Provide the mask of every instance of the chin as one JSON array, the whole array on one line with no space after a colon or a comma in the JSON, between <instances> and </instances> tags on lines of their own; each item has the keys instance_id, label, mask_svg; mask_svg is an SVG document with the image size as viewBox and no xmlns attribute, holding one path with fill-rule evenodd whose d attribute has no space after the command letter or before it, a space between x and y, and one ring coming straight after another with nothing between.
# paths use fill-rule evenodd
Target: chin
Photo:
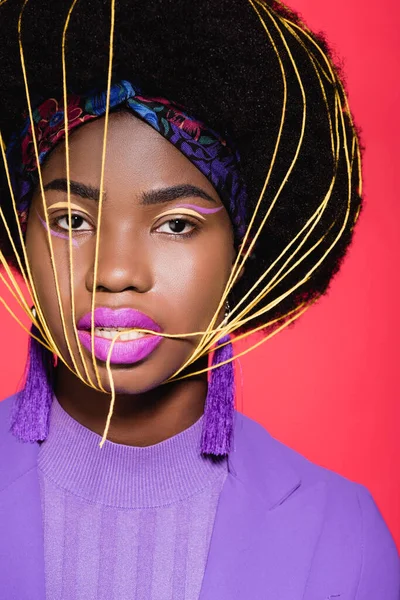
<instances>
[{"instance_id":1,"label":"chin","mask_svg":"<svg viewBox=\"0 0 400 600\"><path fill-rule=\"evenodd\" d=\"M141 363L136 365L111 365L111 371L115 393L120 395L123 394L136 395L145 393L157 388L165 382L173 372L170 374L157 374L155 369L146 364ZM98 365L98 372L101 383L106 392L111 394L111 385L108 373L105 364ZM96 377L91 368L90 374L93 382L97 382Z\"/></svg>"}]
</instances>

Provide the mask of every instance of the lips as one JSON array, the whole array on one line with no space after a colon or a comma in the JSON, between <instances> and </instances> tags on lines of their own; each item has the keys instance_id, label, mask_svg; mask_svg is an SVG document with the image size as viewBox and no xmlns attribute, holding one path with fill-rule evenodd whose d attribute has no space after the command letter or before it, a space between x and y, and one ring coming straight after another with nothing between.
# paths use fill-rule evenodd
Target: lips
<instances>
[{"instance_id":1,"label":"lips","mask_svg":"<svg viewBox=\"0 0 400 600\"><path fill-rule=\"evenodd\" d=\"M137 310L127 308L113 309L105 307L99 307L94 310L94 327L116 329L114 328L146 329L156 332L162 332L161 327L148 316ZM137 362L147 357L158 345L162 341L162 337L150 334L144 334L141 338L129 341L116 341L111 354L110 363L117 364L129 364ZM91 311L80 319L77 324L78 336L83 346L90 352L92 348L91 331ZM105 362L111 347L112 340L94 335L94 351L96 358Z\"/></svg>"}]
</instances>

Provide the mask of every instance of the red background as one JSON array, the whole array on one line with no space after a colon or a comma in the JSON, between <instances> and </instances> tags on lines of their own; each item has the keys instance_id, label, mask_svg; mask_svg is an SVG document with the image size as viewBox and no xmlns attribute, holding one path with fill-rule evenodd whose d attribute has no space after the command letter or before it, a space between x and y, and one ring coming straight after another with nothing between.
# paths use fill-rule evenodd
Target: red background
<instances>
[{"instance_id":1,"label":"red background","mask_svg":"<svg viewBox=\"0 0 400 600\"><path fill-rule=\"evenodd\" d=\"M363 0L292 0L291 7L300 11L312 29L323 30L345 68L351 107L362 131L365 147L364 172L366 207L357 227L353 246L328 295L302 317L295 327L282 332L261 347L240 360L243 373L243 386L239 383L238 408L264 425L272 434L310 459L366 486L370 489L400 548L400 387L398 373L399 352L397 343L400 330L398 303L400 288L398 237L400 210L396 196L395 167L398 162L397 147L400 131L397 109L400 86L398 76L400 13L397 0L388 0L371 10ZM0 304L1 337L0 352L0 399L15 392L22 375L26 356L27 336ZM0 283L0 295L10 299Z\"/></svg>"}]
</instances>

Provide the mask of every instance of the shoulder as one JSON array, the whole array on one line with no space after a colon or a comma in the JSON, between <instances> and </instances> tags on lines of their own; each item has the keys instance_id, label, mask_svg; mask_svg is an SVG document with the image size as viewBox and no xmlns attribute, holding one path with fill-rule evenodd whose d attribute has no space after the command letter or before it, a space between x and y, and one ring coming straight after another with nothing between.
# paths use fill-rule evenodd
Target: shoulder
<instances>
[{"instance_id":1,"label":"shoulder","mask_svg":"<svg viewBox=\"0 0 400 600\"><path fill-rule=\"evenodd\" d=\"M297 481L297 486L291 485L292 489L286 499L282 499L279 505L297 505L311 509L314 515L319 512L321 527L318 544L308 585L313 591L317 592L321 569L325 570L327 564L332 565L329 570L333 579L337 570L338 582L343 571L353 569L355 580L355 600L375 600L380 597L389 600L400 600L400 559L394 540L376 503L369 490L363 485L355 482L331 470L314 463L298 452L276 439L259 423L237 412L238 442L246 464L251 460L257 464L257 472L253 472L252 476L265 481L265 489L272 485L279 485L280 473L291 472L292 482Z\"/></svg>"},{"instance_id":2,"label":"shoulder","mask_svg":"<svg viewBox=\"0 0 400 600\"><path fill-rule=\"evenodd\" d=\"M294 472L301 483L301 487L303 491L316 485L325 485L328 493L344 499L351 498L358 504L358 497L363 498L370 493L364 486L310 460L300 453L272 436L264 426L252 419L240 413L236 413L238 417L238 433L240 430L240 446L245 448L246 453L259 463L261 469L270 470L272 464L275 468L279 466L282 470L289 469Z\"/></svg>"},{"instance_id":3,"label":"shoulder","mask_svg":"<svg viewBox=\"0 0 400 600\"><path fill-rule=\"evenodd\" d=\"M301 483L302 492L318 484L327 486L329 493L340 494L349 494L353 497L359 485L347 478L331 470L313 462L297 451L272 436L264 426L252 419L240 413L236 413L237 417L236 433L241 455L247 462L250 457L257 462L259 469L271 477L272 468L281 473L288 471Z\"/></svg>"},{"instance_id":4,"label":"shoulder","mask_svg":"<svg viewBox=\"0 0 400 600\"><path fill-rule=\"evenodd\" d=\"M15 395L12 395L5 399L0 401L0 491L4 489L13 482L36 465L38 449L38 444L22 443L11 433L11 421Z\"/></svg>"}]
</instances>

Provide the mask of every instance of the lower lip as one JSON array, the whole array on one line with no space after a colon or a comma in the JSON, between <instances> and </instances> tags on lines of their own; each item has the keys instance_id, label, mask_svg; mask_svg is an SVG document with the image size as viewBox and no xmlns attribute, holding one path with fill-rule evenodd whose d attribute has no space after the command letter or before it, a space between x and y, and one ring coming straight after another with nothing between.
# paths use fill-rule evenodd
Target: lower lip
<instances>
[{"instance_id":1,"label":"lower lip","mask_svg":"<svg viewBox=\"0 0 400 600\"><path fill-rule=\"evenodd\" d=\"M162 337L150 334L135 340L122 342L116 341L113 348L110 361L111 364L130 364L138 362L144 359L151 354L161 341ZM112 340L98 336L94 336L94 352L97 359L106 362L111 346ZM82 344L87 350L92 351L91 332L84 330L78 330L78 336Z\"/></svg>"}]
</instances>

